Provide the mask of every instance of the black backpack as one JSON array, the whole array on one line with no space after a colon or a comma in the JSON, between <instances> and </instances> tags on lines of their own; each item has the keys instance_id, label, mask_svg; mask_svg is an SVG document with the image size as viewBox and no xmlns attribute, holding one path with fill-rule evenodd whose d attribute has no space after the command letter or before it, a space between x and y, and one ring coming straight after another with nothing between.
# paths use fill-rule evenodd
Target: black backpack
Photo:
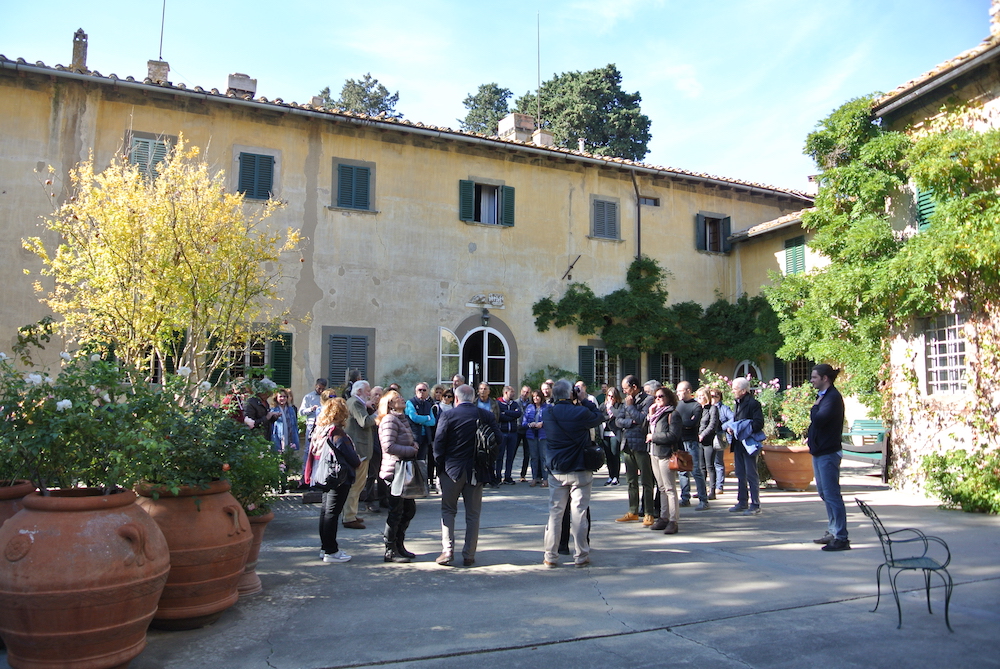
<instances>
[{"instance_id":1,"label":"black backpack","mask_svg":"<svg viewBox=\"0 0 1000 669\"><path fill-rule=\"evenodd\" d=\"M491 484L495 482L495 462L497 457L499 446L496 433L492 426L480 416L477 420L475 458L475 470L477 480L482 483Z\"/></svg>"}]
</instances>

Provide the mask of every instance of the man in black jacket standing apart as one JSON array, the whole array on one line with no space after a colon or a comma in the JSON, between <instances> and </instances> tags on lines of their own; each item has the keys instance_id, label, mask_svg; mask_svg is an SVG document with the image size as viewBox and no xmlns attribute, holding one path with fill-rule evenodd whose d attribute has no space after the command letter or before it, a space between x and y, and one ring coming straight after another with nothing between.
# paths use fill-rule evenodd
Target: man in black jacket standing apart
<instances>
[{"instance_id":1,"label":"man in black jacket standing apart","mask_svg":"<svg viewBox=\"0 0 1000 669\"><path fill-rule=\"evenodd\" d=\"M825 504L829 523L827 533L813 542L821 544L824 551L842 551L851 549L846 524L846 508L842 497L839 480L842 455L842 437L845 415L845 407L843 397L834 384L839 371L826 364L819 364L812 369L810 383L820 393L810 412L811 421L807 435L807 442L813 458L814 476L818 493Z\"/></svg>"},{"instance_id":2,"label":"man in black jacket standing apart","mask_svg":"<svg viewBox=\"0 0 1000 669\"><path fill-rule=\"evenodd\" d=\"M564 511L570 504L571 528L575 547L574 561L577 568L590 564L587 520L586 516L592 490L593 474L584 464L584 448L590 444L590 430L604 421L603 413L587 397L586 392L580 392L564 379L555 383L552 390L553 404L544 415L544 428L546 432L549 467L549 517L544 537L544 564L549 567L558 567L558 547Z\"/></svg>"},{"instance_id":3,"label":"man in black jacket standing apart","mask_svg":"<svg viewBox=\"0 0 1000 669\"><path fill-rule=\"evenodd\" d=\"M459 385L455 390L455 407L441 415L437 428L433 445L433 451L441 483L442 553L436 560L437 564L447 566L453 562L455 527L458 500L461 495L464 503L466 526L463 560L465 567L474 565L478 538L484 479L493 472L476 472L475 465L477 424L481 420L493 429L499 443L500 431L493 413L479 408L474 404L475 392L470 385Z\"/></svg>"}]
</instances>

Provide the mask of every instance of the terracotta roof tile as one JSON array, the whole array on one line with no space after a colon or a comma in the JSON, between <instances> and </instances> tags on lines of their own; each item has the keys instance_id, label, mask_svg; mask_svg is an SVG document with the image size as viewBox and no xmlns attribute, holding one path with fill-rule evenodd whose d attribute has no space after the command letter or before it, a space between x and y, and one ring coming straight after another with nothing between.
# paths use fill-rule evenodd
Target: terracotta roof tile
<instances>
[{"instance_id":1,"label":"terracotta roof tile","mask_svg":"<svg viewBox=\"0 0 1000 669\"><path fill-rule=\"evenodd\" d=\"M743 180L724 177L677 168L648 164L617 157L604 156L556 146L539 146L534 143L500 139L497 135L486 135L384 116L371 116L334 108L316 107L307 104L285 103L278 98L271 102L263 97L254 99L250 94L238 95L230 92L222 93L214 87L208 91L200 87L193 87L193 92L183 84L156 83L147 77L142 80L142 84L192 93L217 98L223 102L227 99L242 99L261 104L282 107L292 107L330 115L372 120L380 123L398 125L402 131L407 127L423 128L460 137L476 137L504 144L529 147L533 149L569 156L576 156L605 162L609 164L631 166L665 173L669 176L688 177L716 182L720 186L740 187L760 189L811 201L813 196L803 191ZM94 71L86 71L79 74L110 82L121 81L118 77L105 77ZM38 60L34 67L50 70L70 72L70 68L60 65L51 67ZM11 61L0 53L0 62L16 62L19 65L29 65L23 58ZM127 77L126 81L135 82L135 78Z\"/></svg>"}]
</instances>

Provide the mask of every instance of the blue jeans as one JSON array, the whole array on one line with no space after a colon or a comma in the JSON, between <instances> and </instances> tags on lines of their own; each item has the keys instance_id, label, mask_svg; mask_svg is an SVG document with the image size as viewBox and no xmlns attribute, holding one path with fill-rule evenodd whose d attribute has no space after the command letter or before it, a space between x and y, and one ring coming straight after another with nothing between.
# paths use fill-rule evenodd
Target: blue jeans
<instances>
[{"instance_id":1,"label":"blue jeans","mask_svg":"<svg viewBox=\"0 0 1000 669\"><path fill-rule=\"evenodd\" d=\"M532 474L532 479L536 482L540 482L548 478L546 458L546 440L529 437L528 441L530 453L530 458Z\"/></svg>"},{"instance_id":2,"label":"blue jeans","mask_svg":"<svg viewBox=\"0 0 1000 669\"><path fill-rule=\"evenodd\" d=\"M846 508L842 497L839 480L842 455L842 450L832 453L813 457L814 476L818 494L825 504L829 523L828 532L839 540L847 540L848 536L846 525Z\"/></svg>"},{"instance_id":3,"label":"blue jeans","mask_svg":"<svg viewBox=\"0 0 1000 669\"><path fill-rule=\"evenodd\" d=\"M696 487L700 502L704 503L708 503L708 497L704 473L705 466L701 444L697 441L684 441L685 450L692 456L693 464L693 468L692 472L681 472L679 477L681 485L681 503L688 503L691 497L690 486L690 479L692 474L694 476Z\"/></svg>"},{"instance_id":4,"label":"blue jeans","mask_svg":"<svg viewBox=\"0 0 1000 669\"><path fill-rule=\"evenodd\" d=\"M739 507L748 508L748 492L749 494L749 508L759 508L760 504L759 496L760 482L757 467L757 458L761 451L759 449L752 455L748 454L742 442L736 440L734 446L734 460L738 491L737 496Z\"/></svg>"}]
</instances>

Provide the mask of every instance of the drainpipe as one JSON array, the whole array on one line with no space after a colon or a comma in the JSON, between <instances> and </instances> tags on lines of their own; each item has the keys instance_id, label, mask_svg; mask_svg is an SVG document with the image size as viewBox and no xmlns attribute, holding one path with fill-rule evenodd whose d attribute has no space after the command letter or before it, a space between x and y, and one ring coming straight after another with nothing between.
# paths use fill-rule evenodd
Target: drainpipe
<instances>
[{"instance_id":1,"label":"drainpipe","mask_svg":"<svg viewBox=\"0 0 1000 669\"><path fill-rule=\"evenodd\" d=\"M630 170L630 174L635 194L636 224L636 257L637 259L641 258L641 213L640 196L637 182L634 170Z\"/></svg>"}]
</instances>

